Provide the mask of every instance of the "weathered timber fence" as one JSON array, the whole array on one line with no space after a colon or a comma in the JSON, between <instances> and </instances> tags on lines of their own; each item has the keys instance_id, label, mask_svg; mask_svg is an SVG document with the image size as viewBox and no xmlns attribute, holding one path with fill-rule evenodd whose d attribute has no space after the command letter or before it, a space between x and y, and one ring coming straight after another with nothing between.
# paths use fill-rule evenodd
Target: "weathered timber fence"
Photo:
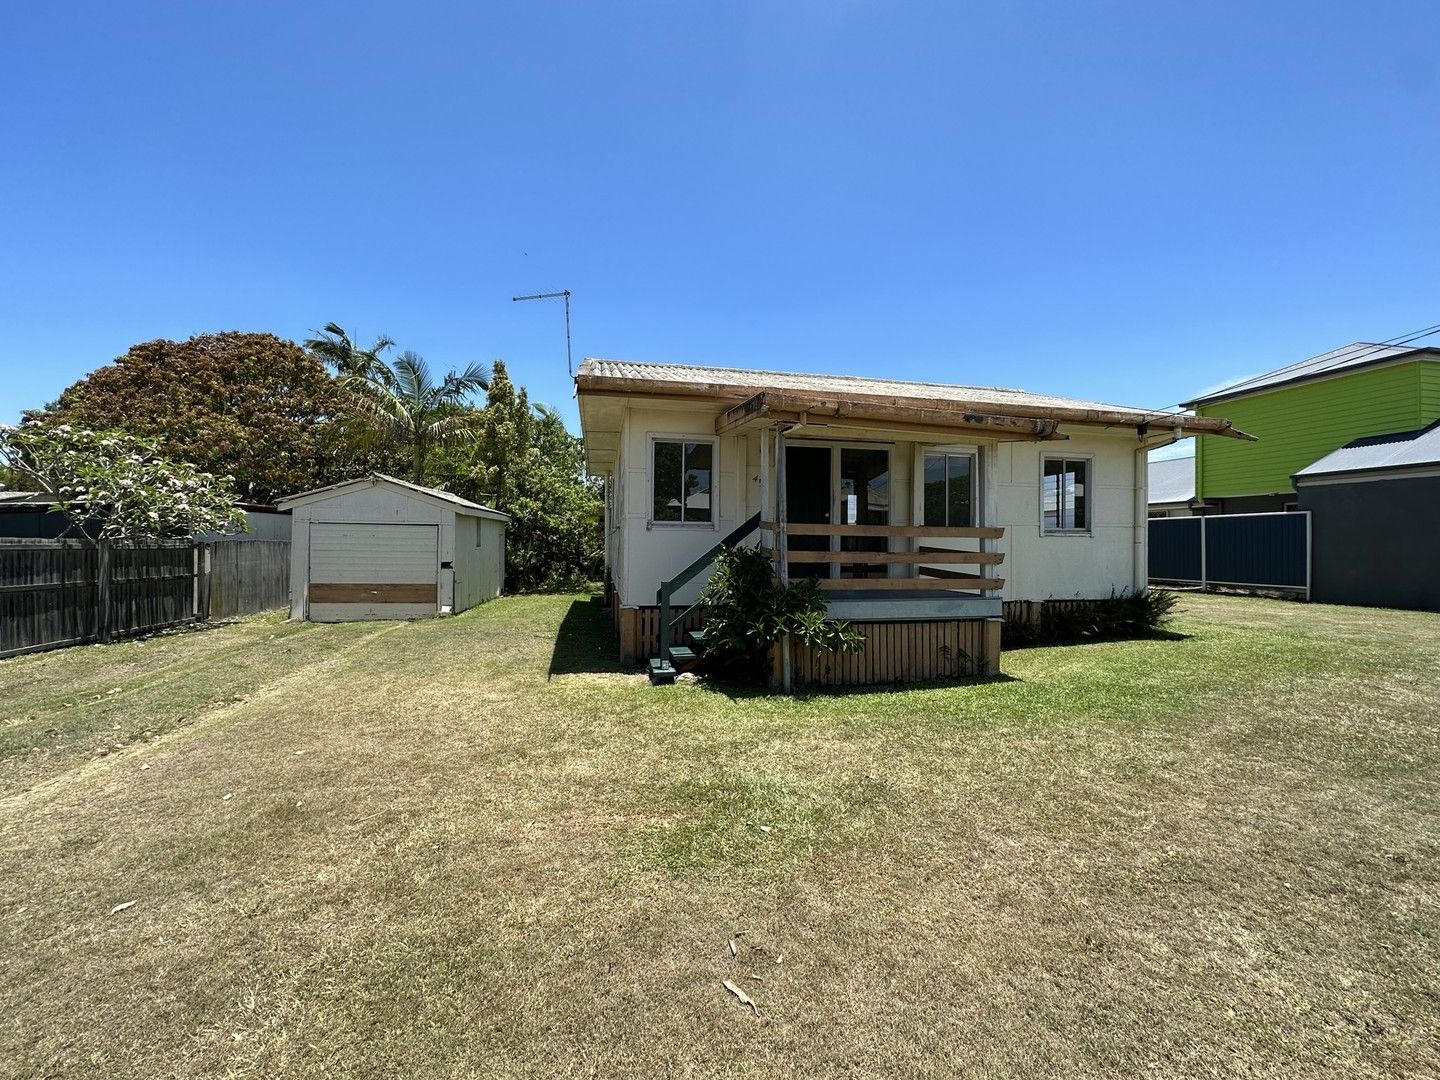
<instances>
[{"instance_id":1,"label":"weathered timber fence","mask_svg":"<svg viewBox=\"0 0 1440 1080\"><path fill-rule=\"evenodd\" d=\"M290 541L265 540L230 540L205 543L199 546L203 549L200 610L207 612L210 619L231 617L288 606L289 599Z\"/></svg>"},{"instance_id":2,"label":"weathered timber fence","mask_svg":"<svg viewBox=\"0 0 1440 1080\"><path fill-rule=\"evenodd\" d=\"M194 543L184 541L143 545L96 544L87 540L53 540L4 539L0 541L0 658L150 631L194 621L240 615L285 605L288 598L289 542L241 540Z\"/></svg>"}]
</instances>

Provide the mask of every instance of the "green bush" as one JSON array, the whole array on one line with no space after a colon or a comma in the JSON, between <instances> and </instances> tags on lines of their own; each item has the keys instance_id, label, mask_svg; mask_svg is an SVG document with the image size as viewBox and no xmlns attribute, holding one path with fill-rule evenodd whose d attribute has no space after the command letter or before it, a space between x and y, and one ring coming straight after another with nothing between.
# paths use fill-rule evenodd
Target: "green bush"
<instances>
[{"instance_id":1,"label":"green bush","mask_svg":"<svg viewBox=\"0 0 1440 1080\"><path fill-rule=\"evenodd\" d=\"M722 550L698 601L705 607L705 671L748 680L760 680L768 676L770 646L788 634L809 647L838 652L856 651L864 645L863 635L849 623L826 619L826 601L817 583L809 578L783 587L775 579L769 559L755 548L734 547Z\"/></svg>"},{"instance_id":2,"label":"green bush","mask_svg":"<svg viewBox=\"0 0 1440 1080\"><path fill-rule=\"evenodd\" d=\"M1179 598L1173 591L1151 589L1141 593L1122 592L1101 600L1086 601L1076 606L1043 605L1040 621L1007 620L1002 631L1005 648L1078 643L1088 641L1151 637L1161 632L1170 619Z\"/></svg>"}]
</instances>

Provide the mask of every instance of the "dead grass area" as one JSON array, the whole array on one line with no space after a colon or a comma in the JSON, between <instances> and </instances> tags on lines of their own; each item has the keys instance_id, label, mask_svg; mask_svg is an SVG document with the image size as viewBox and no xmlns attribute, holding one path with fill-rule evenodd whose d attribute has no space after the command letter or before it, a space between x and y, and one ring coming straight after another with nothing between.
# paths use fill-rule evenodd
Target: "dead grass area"
<instances>
[{"instance_id":1,"label":"dead grass area","mask_svg":"<svg viewBox=\"0 0 1440 1080\"><path fill-rule=\"evenodd\" d=\"M1440 617L1232 598L1190 597L1176 626L1187 637L1007 653L1005 682L782 699L695 686L656 688L608 666L608 628L589 598L519 596L441 622L297 627L267 616L196 634L0 662L0 1075L104 1076L825 1074L1378 1076L1440 1074L1440 770ZM728 978L756 1000L754 1014L721 986Z\"/></svg>"}]
</instances>

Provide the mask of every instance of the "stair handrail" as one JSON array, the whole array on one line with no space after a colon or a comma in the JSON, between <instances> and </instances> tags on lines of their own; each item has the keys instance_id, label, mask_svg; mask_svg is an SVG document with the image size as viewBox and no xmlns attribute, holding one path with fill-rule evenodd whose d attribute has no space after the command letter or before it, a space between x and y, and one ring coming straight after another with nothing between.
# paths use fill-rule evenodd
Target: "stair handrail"
<instances>
[{"instance_id":1,"label":"stair handrail","mask_svg":"<svg viewBox=\"0 0 1440 1080\"><path fill-rule=\"evenodd\" d=\"M657 593L657 599L660 605L660 649L662 658L668 657L671 633L684 619L690 610L689 605L673 622L670 618L671 599L675 593L711 564L719 553L726 548L733 548L761 526L762 514L757 512L669 580L662 583Z\"/></svg>"}]
</instances>

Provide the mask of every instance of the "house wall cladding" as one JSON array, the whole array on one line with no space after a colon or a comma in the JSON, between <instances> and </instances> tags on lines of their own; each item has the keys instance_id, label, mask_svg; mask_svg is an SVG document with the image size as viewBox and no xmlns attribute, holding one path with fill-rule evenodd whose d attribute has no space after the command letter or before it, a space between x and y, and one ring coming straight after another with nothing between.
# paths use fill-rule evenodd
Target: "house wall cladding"
<instances>
[{"instance_id":1,"label":"house wall cladding","mask_svg":"<svg viewBox=\"0 0 1440 1080\"><path fill-rule=\"evenodd\" d=\"M790 446L844 444L858 438L866 445L890 445L890 523L916 524L916 461L925 446L972 446L979 452L981 473L990 475L994 490L994 522L1007 530L995 546L1005 557L1003 599L1102 598L1116 591L1144 586L1144 560L1136 562L1135 449L1133 432L1070 425L1063 443L968 441L959 435L954 442L877 439L870 433L835 428L824 438L791 437ZM651 605L664 578L690 563L751 515L762 510L760 433L718 437L714 480L717 512L710 526L677 526L651 523L650 443L656 437L714 438L714 409L650 405L628 408L623 419L610 543L612 577L624 607ZM1068 455L1089 461L1089 530L1065 535L1045 534L1040 525L1042 458ZM709 572L684 587L675 598L678 604L694 602Z\"/></svg>"},{"instance_id":2,"label":"house wall cladding","mask_svg":"<svg viewBox=\"0 0 1440 1080\"><path fill-rule=\"evenodd\" d=\"M1314 541L1312 599L1322 602L1440 611L1440 484L1440 476L1303 485L1300 494L1301 506L1313 515Z\"/></svg>"},{"instance_id":3,"label":"house wall cladding","mask_svg":"<svg viewBox=\"0 0 1440 1080\"><path fill-rule=\"evenodd\" d=\"M1292 491L1290 476L1326 454L1358 437L1421 427L1440 417L1440 363L1415 361L1199 406L1197 414L1229 418L1237 428L1259 437L1259 443L1247 443L1226 439L1198 439L1196 449L1197 497L1207 499Z\"/></svg>"}]
</instances>

